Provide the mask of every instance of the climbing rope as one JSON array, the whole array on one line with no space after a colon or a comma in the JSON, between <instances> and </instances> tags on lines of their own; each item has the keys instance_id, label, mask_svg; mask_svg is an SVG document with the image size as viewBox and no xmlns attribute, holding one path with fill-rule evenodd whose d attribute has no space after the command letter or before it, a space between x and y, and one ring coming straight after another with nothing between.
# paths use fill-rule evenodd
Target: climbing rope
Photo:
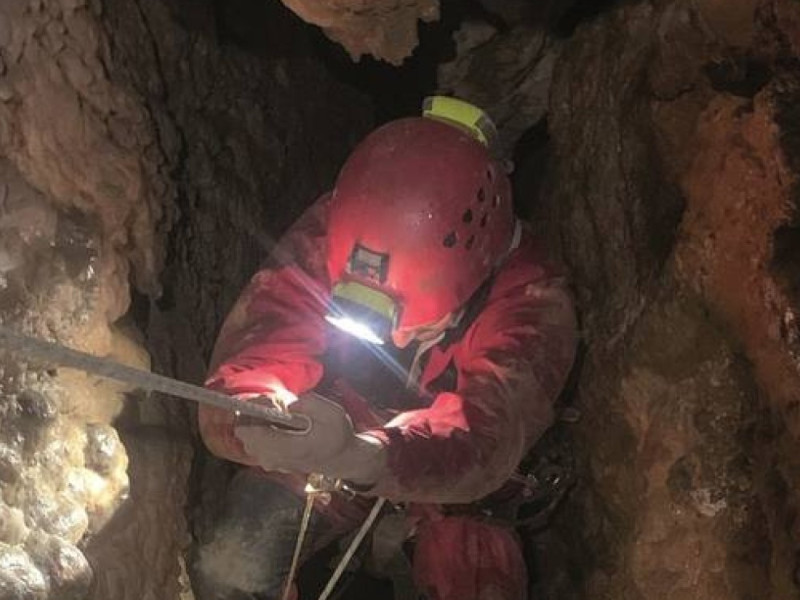
<instances>
[{"instance_id":1,"label":"climbing rope","mask_svg":"<svg viewBox=\"0 0 800 600\"><path fill-rule=\"evenodd\" d=\"M386 498L377 498L369 514L351 542L347 550L340 561L330 579L317 600L327 600L341 577L350 561L381 511L386 501Z\"/></svg>"},{"instance_id":2,"label":"climbing rope","mask_svg":"<svg viewBox=\"0 0 800 600\"><path fill-rule=\"evenodd\" d=\"M284 585L281 600L289 600L293 583L297 574L300 558L307 534L314 503L318 497L328 495L333 492L340 492L347 489L341 480L334 480L318 474L313 474L308 477L305 489L306 499L291 564ZM386 502L386 498L377 498L366 518L350 543L325 587L317 600L327 600L330 596L339 580L377 518Z\"/></svg>"}]
</instances>

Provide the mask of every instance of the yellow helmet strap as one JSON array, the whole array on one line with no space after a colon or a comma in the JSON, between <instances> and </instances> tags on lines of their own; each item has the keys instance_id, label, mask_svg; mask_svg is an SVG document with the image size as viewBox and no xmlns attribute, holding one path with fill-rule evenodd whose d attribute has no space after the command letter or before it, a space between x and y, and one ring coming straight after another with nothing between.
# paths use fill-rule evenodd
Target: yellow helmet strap
<instances>
[{"instance_id":1,"label":"yellow helmet strap","mask_svg":"<svg viewBox=\"0 0 800 600\"><path fill-rule=\"evenodd\" d=\"M476 106L456 98L444 96L432 96L425 98L423 105L423 117L441 121L457 127L472 136L489 149L493 150L496 146L498 134L495 125L486 113Z\"/></svg>"}]
</instances>

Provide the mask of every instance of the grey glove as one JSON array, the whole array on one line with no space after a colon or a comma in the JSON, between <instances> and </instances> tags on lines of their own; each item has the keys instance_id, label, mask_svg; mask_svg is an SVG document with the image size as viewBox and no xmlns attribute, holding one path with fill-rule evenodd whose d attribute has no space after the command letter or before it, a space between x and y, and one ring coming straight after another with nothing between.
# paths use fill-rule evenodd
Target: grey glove
<instances>
[{"instance_id":1,"label":"grey glove","mask_svg":"<svg viewBox=\"0 0 800 600\"><path fill-rule=\"evenodd\" d=\"M370 436L356 434L349 416L339 405L316 394L309 394L302 397L288 407L291 412L306 416L311 424L307 431L299 432L283 429L269 424L248 420L235 427L234 433L242 443L247 454L265 470L304 473L316 473L366 486L373 484L379 479L385 467L386 458L383 443Z\"/></svg>"}]
</instances>

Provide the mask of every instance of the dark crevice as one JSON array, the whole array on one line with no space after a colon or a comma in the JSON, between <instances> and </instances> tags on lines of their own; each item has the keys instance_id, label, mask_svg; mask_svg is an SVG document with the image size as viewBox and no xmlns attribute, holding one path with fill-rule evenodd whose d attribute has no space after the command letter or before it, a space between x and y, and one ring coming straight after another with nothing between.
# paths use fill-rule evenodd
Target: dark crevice
<instances>
[{"instance_id":1,"label":"dark crevice","mask_svg":"<svg viewBox=\"0 0 800 600\"><path fill-rule=\"evenodd\" d=\"M772 71L766 60L751 56L739 56L709 63L704 67L704 71L709 80L712 88L716 91L729 93L739 97L751 98L762 89L772 78Z\"/></svg>"},{"instance_id":2,"label":"dark crevice","mask_svg":"<svg viewBox=\"0 0 800 600\"><path fill-rule=\"evenodd\" d=\"M141 0L134 0L133 5L146 35L147 43L155 69L153 76L157 78L159 94L156 99L146 99L146 107L153 129L159 149L167 164L170 178L177 183L183 180L188 153L185 136L179 125L179 121L170 104L170 93L168 79L165 72L156 34L153 30ZM177 140L177 152L172 165L168 162L169 151L165 146L162 125L156 115L163 110L169 118L169 123L174 128ZM191 217L191 205L182 187L178 185L175 200L178 209L175 213L175 222L170 225L174 227L188 223ZM170 237L166 246L165 265L176 264L180 250L176 247L175 238ZM169 278L162 279L167 283L162 291L162 301L165 293L169 293Z\"/></svg>"},{"instance_id":3,"label":"dark crevice","mask_svg":"<svg viewBox=\"0 0 800 600\"><path fill-rule=\"evenodd\" d=\"M498 10L504 4L513 4L513 2L508 3L504 2L497 3L487 2L481 2L478 0L443 0L442 5L442 10L460 15L460 20L466 20L483 21L493 26L500 32L506 32L516 23L511 21L508 14L503 14L503 10Z\"/></svg>"},{"instance_id":4,"label":"dark crevice","mask_svg":"<svg viewBox=\"0 0 800 600\"><path fill-rule=\"evenodd\" d=\"M800 303L800 221L793 224L784 226L775 231L774 238L774 247L772 259L772 268L783 284L785 289L791 296L795 303Z\"/></svg>"},{"instance_id":5,"label":"dark crevice","mask_svg":"<svg viewBox=\"0 0 800 600\"><path fill-rule=\"evenodd\" d=\"M800 60L794 59L780 62L779 69L777 91L775 95L776 116L775 120L780 132L779 138L785 159L793 173L800 173L800 74ZM795 180L791 193L795 213L791 221L777 230L774 235L774 244L771 268L792 298L796 306L800 306L800 180Z\"/></svg>"},{"instance_id":6,"label":"dark crevice","mask_svg":"<svg viewBox=\"0 0 800 600\"><path fill-rule=\"evenodd\" d=\"M508 29L508 23L477 0L444 0L441 5L440 20L430 23L418 23L419 43L411 55L399 66L394 66L369 56L363 57L355 63L341 46L332 42L317 27L311 30L315 51L332 74L343 82L354 87L371 98L375 107L375 121L379 124L389 120L419 113L424 97L437 92L437 73L439 65L454 59L456 55L456 47L453 36L465 21L480 21L488 23L502 32Z\"/></svg>"},{"instance_id":7,"label":"dark crevice","mask_svg":"<svg viewBox=\"0 0 800 600\"><path fill-rule=\"evenodd\" d=\"M539 200L546 174L550 167L550 139L546 117L526 131L520 138L513 149L512 158L514 169L512 176L513 193L515 211L523 218L529 217L532 210Z\"/></svg>"},{"instance_id":8,"label":"dark crevice","mask_svg":"<svg viewBox=\"0 0 800 600\"><path fill-rule=\"evenodd\" d=\"M277 0L213 0L214 28L220 44L234 46L259 56L270 58L297 58L308 57L311 53L310 40L313 30L295 14L287 9Z\"/></svg>"},{"instance_id":9,"label":"dark crevice","mask_svg":"<svg viewBox=\"0 0 800 600\"><path fill-rule=\"evenodd\" d=\"M621 4L632 4L638 0L575 0L564 12L560 17L552 26L552 31L554 35L564 38L569 37L574 33L577 27L583 23L591 21L602 14Z\"/></svg>"},{"instance_id":10,"label":"dark crevice","mask_svg":"<svg viewBox=\"0 0 800 600\"><path fill-rule=\"evenodd\" d=\"M433 23L420 23L419 28L420 42L413 54L397 67L367 56L355 63L340 45L332 43L319 29L314 29L311 34L315 50L331 73L343 82L354 87L371 98L375 109L375 119L378 124L397 118L419 113L424 97L435 92L438 64L453 57L456 48L451 36L460 25L462 16L457 10L449 11L443 10L441 21Z\"/></svg>"}]
</instances>

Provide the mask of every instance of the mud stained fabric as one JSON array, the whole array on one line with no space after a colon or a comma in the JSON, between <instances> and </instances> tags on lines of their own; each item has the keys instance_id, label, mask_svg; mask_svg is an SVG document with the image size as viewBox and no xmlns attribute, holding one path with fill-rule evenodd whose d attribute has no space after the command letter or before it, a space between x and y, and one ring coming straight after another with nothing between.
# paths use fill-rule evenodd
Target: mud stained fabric
<instances>
[{"instance_id":1,"label":"mud stained fabric","mask_svg":"<svg viewBox=\"0 0 800 600\"><path fill-rule=\"evenodd\" d=\"M388 446L389 470L373 491L393 501L459 503L474 501L500 487L536 439L553 423L552 407L574 358L576 334L572 303L562 274L550 265L528 233L497 275L483 310L460 339L445 348L433 348L420 380L423 386L435 380L451 364L456 368L456 388L419 400L425 407L395 415L371 414L369 399L347 398L357 427L383 440ZM232 394L267 392L275 380L297 394L315 388L324 379L323 357L335 346L345 351L349 341L323 320L330 291L325 266L325 222L329 198L323 197L301 218L280 243L276 253L279 263L262 269L252 279L226 321L216 346L208 386ZM233 435L228 416L213 409L200 410L201 432L212 451L237 462L251 462ZM403 387L404 382L387 378L387 388Z\"/></svg>"},{"instance_id":2,"label":"mud stained fabric","mask_svg":"<svg viewBox=\"0 0 800 600\"><path fill-rule=\"evenodd\" d=\"M297 222L280 243L270 264L255 274L228 317L217 341L207 386L231 394L261 394L279 383L297 395L323 384L335 390L336 399L349 412L358 430L373 435L386 443L389 468L369 493L386 497L391 501L434 505L471 503L501 487L533 444L553 422L553 406L572 364L576 345L576 327L572 301L562 272L546 260L543 251L526 230L520 244L497 272L480 313L459 338L430 349L420 377L421 391L414 398L403 397L404 406L415 407L399 412L388 407L379 389L371 389L372 398L363 397L343 373L341 377L331 365L347 363L346 357L360 341L339 332L323 321L331 291L325 266L327 196L322 198ZM200 430L208 447L218 455L243 464L254 464L233 434L231 416L215 409L200 408ZM406 386L401 368L399 373L385 377L386 398ZM449 370L450 389L434 385Z\"/></svg>"}]
</instances>

